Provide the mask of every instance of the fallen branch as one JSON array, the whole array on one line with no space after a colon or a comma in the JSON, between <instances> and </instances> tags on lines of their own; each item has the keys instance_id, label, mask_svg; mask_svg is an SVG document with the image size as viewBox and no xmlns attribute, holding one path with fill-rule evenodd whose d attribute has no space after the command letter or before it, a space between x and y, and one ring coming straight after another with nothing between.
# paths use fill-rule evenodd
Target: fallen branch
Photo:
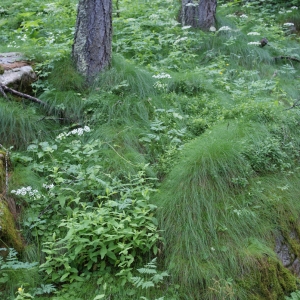
<instances>
[{"instance_id":1,"label":"fallen branch","mask_svg":"<svg viewBox=\"0 0 300 300\"><path fill-rule=\"evenodd\" d=\"M274 60L282 59L286 59L294 61L300 62L300 59L294 57L286 56L277 56L279 57L274 57Z\"/></svg>"},{"instance_id":2,"label":"fallen branch","mask_svg":"<svg viewBox=\"0 0 300 300\"><path fill-rule=\"evenodd\" d=\"M0 84L0 92L4 98L8 99L7 94L6 96L5 92L8 92L14 95L16 95L26 99L28 99L34 102L44 106L46 107L49 106L48 104L39 99L34 97L27 94L22 93L17 91L13 89L8 87L5 85Z\"/></svg>"},{"instance_id":3,"label":"fallen branch","mask_svg":"<svg viewBox=\"0 0 300 300\"><path fill-rule=\"evenodd\" d=\"M3 89L1 85L0 86L0 92L5 99L9 99L8 98Z\"/></svg>"},{"instance_id":4,"label":"fallen branch","mask_svg":"<svg viewBox=\"0 0 300 300\"><path fill-rule=\"evenodd\" d=\"M293 109L300 106L300 99L296 101L295 101L292 106L284 110L288 110Z\"/></svg>"}]
</instances>

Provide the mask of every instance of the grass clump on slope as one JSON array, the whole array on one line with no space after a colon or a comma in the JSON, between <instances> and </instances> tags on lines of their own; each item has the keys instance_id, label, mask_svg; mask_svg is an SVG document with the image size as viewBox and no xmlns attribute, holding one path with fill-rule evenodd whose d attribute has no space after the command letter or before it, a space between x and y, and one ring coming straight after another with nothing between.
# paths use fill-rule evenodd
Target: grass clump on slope
<instances>
[{"instance_id":1,"label":"grass clump on slope","mask_svg":"<svg viewBox=\"0 0 300 300\"><path fill-rule=\"evenodd\" d=\"M279 226L275 217L280 211L284 211L284 217L300 209L293 191L295 181L291 181L292 188L283 191L277 188L278 180L267 169L262 182L253 168L250 154L245 155L250 144L256 145L270 134L267 126L261 123L247 122L234 122L218 125L192 142L183 150L182 157L179 163L168 176L162 186L156 200L160 207L159 214L160 225L165 239L165 246L164 253L167 266L176 281L183 287L184 292L194 299L222 299L229 296L233 299L249 299L249 291L238 282L242 277L256 269L258 262L264 255L268 255L276 262L276 257L272 249L273 245L271 233ZM271 203L272 197L279 197L284 201ZM257 284L253 283L250 289Z\"/></svg>"}]
</instances>

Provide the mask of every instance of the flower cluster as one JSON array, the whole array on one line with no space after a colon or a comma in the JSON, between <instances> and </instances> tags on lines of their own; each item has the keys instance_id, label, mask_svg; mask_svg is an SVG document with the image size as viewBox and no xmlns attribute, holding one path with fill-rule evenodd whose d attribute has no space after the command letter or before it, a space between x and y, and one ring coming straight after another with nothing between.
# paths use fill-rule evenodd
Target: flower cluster
<instances>
[{"instance_id":1,"label":"flower cluster","mask_svg":"<svg viewBox=\"0 0 300 300\"><path fill-rule=\"evenodd\" d=\"M220 27L218 31L229 31L232 29L228 26L222 26L221 29Z\"/></svg>"},{"instance_id":2,"label":"flower cluster","mask_svg":"<svg viewBox=\"0 0 300 300\"><path fill-rule=\"evenodd\" d=\"M182 37L180 38L179 38L174 41L174 45L175 45L179 42L184 41L188 39L188 37Z\"/></svg>"},{"instance_id":3,"label":"flower cluster","mask_svg":"<svg viewBox=\"0 0 300 300\"><path fill-rule=\"evenodd\" d=\"M246 35L260 35L260 33L256 32L250 32Z\"/></svg>"},{"instance_id":4,"label":"flower cluster","mask_svg":"<svg viewBox=\"0 0 300 300\"><path fill-rule=\"evenodd\" d=\"M21 196L25 196L27 195L31 197L40 198L40 196L38 190L33 190L31 186L26 186L28 187L23 187L17 190L12 190L11 193L17 195Z\"/></svg>"},{"instance_id":5,"label":"flower cluster","mask_svg":"<svg viewBox=\"0 0 300 300\"><path fill-rule=\"evenodd\" d=\"M71 131L67 133L60 133L57 137L57 139L63 139L68 136L72 135L76 135L80 136L84 134L84 132L90 132L91 130L89 126L85 126L82 128L78 128Z\"/></svg>"},{"instance_id":6,"label":"flower cluster","mask_svg":"<svg viewBox=\"0 0 300 300\"><path fill-rule=\"evenodd\" d=\"M48 184L50 185L44 184L43 183L43 187L46 189L50 189L54 188L54 184Z\"/></svg>"},{"instance_id":7,"label":"flower cluster","mask_svg":"<svg viewBox=\"0 0 300 300\"><path fill-rule=\"evenodd\" d=\"M257 45L258 46L262 44L259 42L248 42L248 45Z\"/></svg>"},{"instance_id":8,"label":"flower cluster","mask_svg":"<svg viewBox=\"0 0 300 300\"><path fill-rule=\"evenodd\" d=\"M244 19L248 18L248 16L244 14L243 14L239 16L241 17L239 18L244 18Z\"/></svg>"},{"instance_id":9,"label":"flower cluster","mask_svg":"<svg viewBox=\"0 0 300 300\"><path fill-rule=\"evenodd\" d=\"M299 8L296 6L292 6L291 9L293 10L297 10Z\"/></svg>"},{"instance_id":10,"label":"flower cluster","mask_svg":"<svg viewBox=\"0 0 300 300\"><path fill-rule=\"evenodd\" d=\"M161 74L151 76L154 78L159 79L168 78L172 78L169 74L165 73L161 73Z\"/></svg>"},{"instance_id":11,"label":"flower cluster","mask_svg":"<svg viewBox=\"0 0 300 300\"><path fill-rule=\"evenodd\" d=\"M191 26L183 26L182 29L183 30L191 28Z\"/></svg>"},{"instance_id":12,"label":"flower cluster","mask_svg":"<svg viewBox=\"0 0 300 300\"><path fill-rule=\"evenodd\" d=\"M294 23L291 23L287 22L289 23L284 23L283 26L288 26L286 27L294 26Z\"/></svg>"}]
</instances>

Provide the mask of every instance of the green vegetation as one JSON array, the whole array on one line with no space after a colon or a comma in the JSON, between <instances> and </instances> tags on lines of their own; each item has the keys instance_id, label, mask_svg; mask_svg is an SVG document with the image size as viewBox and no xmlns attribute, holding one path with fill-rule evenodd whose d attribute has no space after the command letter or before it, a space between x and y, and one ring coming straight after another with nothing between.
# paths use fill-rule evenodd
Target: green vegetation
<instances>
[{"instance_id":1,"label":"green vegetation","mask_svg":"<svg viewBox=\"0 0 300 300\"><path fill-rule=\"evenodd\" d=\"M274 300L300 299L300 280L290 269L285 267L276 254L276 237L281 237L293 258L300 257L300 204L299 199L300 161L299 100L300 52L300 8L295 7L298 1L218 1L216 31L204 32L180 25L176 20L180 7L179 1L114 0L114 18L113 57L111 67L101 74L90 88L75 71L70 58L76 14L76 0L14 1L2 0L0 6L0 52L21 51L31 60L39 79L33 84L34 95L50 105L44 108L25 99L0 98L0 193L0 298L6 300L24 299L51 300L143 299ZM16 222L5 203L6 198L14 199L17 209ZM9 178L3 158L9 153ZM269 44L262 48L259 42L265 36ZM6 197L4 191L7 177L9 186Z\"/></svg>"}]
</instances>

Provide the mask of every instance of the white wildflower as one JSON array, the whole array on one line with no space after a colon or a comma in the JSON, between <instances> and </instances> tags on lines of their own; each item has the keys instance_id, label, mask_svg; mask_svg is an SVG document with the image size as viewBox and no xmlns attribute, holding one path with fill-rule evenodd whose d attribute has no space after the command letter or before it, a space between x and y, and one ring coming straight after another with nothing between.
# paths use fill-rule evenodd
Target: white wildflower
<instances>
[{"instance_id":1,"label":"white wildflower","mask_svg":"<svg viewBox=\"0 0 300 300\"><path fill-rule=\"evenodd\" d=\"M157 14L153 14L149 16L149 19L156 20L158 20L159 19L159 15Z\"/></svg>"},{"instance_id":2,"label":"white wildflower","mask_svg":"<svg viewBox=\"0 0 300 300\"><path fill-rule=\"evenodd\" d=\"M73 135L74 135L78 133L78 129L73 129L72 131L67 134L67 136L72 134Z\"/></svg>"},{"instance_id":3,"label":"white wildflower","mask_svg":"<svg viewBox=\"0 0 300 300\"><path fill-rule=\"evenodd\" d=\"M66 137L66 133L61 133L55 138L61 140Z\"/></svg>"},{"instance_id":4,"label":"white wildflower","mask_svg":"<svg viewBox=\"0 0 300 300\"><path fill-rule=\"evenodd\" d=\"M284 23L283 26L288 26L286 27L293 26L294 26L294 23L291 23L287 22L289 23Z\"/></svg>"},{"instance_id":5,"label":"white wildflower","mask_svg":"<svg viewBox=\"0 0 300 300\"><path fill-rule=\"evenodd\" d=\"M159 79L168 78L172 78L169 74L165 73L161 73L161 74L151 76L154 78Z\"/></svg>"},{"instance_id":6,"label":"white wildflower","mask_svg":"<svg viewBox=\"0 0 300 300\"><path fill-rule=\"evenodd\" d=\"M228 26L222 26L221 29L220 27L218 31L229 31L232 29Z\"/></svg>"},{"instance_id":7,"label":"white wildflower","mask_svg":"<svg viewBox=\"0 0 300 300\"><path fill-rule=\"evenodd\" d=\"M297 10L299 8L296 6L292 6L291 9L293 10Z\"/></svg>"},{"instance_id":8,"label":"white wildflower","mask_svg":"<svg viewBox=\"0 0 300 300\"><path fill-rule=\"evenodd\" d=\"M85 127L81 128L74 129L71 131L67 133L61 133L55 138L61 140L68 136L72 135L76 135L80 136L84 134L84 132L90 132L91 130L89 126L83 126Z\"/></svg>"},{"instance_id":9,"label":"white wildflower","mask_svg":"<svg viewBox=\"0 0 300 300\"><path fill-rule=\"evenodd\" d=\"M191 26L183 26L182 29L183 30L191 28Z\"/></svg>"},{"instance_id":10,"label":"white wildflower","mask_svg":"<svg viewBox=\"0 0 300 300\"><path fill-rule=\"evenodd\" d=\"M209 31L214 32L216 31L216 28L213 26L212 25L209 29Z\"/></svg>"},{"instance_id":11,"label":"white wildflower","mask_svg":"<svg viewBox=\"0 0 300 300\"><path fill-rule=\"evenodd\" d=\"M260 35L260 33L256 32L250 32L246 35Z\"/></svg>"},{"instance_id":12,"label":"white wildflower","mask_svg":"<svg viewBox=\"0 0 300 300\"><path fill-rule=\"evenodd\" d=\"M211 247L211 251L215 251L215 248L213 247Z\"/></svg>"},{"instance_id":13,"label":"white wildflower","mask_svg":"<svg viewBox=\"0 0 300 300\"><path fill-rule=\"evenodd\" d=\"M22 38L21 36L21 40L23 41L26 41L27 39L27 35L25 33Z\"/></svg>"},{"instance_id":14,"label":"white wildflower","mask_svg":"<svg viewBox=\"0 0 300 300\"><path fill-rule=\"evenodd\" d=\"M50 189L54 188L54 184L48 184L50 185L44 184L43 183L43 187L46 189Z\"/></svg>"},{"instance_id":15,"label":"white wildflower","mask_svg":"<svg viewBox=\"0 0 300 300\"><path fill-rule=\"evenodd\" d=\"M84 131L83 128L78 128L77 131L78 136L79 136L83 135Z\"/></svg>"},{"instance_id":16,"label":"white wildflower","mask_svg":"<svg viewBox=\"0 0 300 300\"><path fill-rule=\"evenodd\" d=\"M180 38L179 38L174 41L174 45L175 45L179 42L184 41L188 39L188 37L182 37Z\"/></svg>"},{"instance_id":17,"label":"white wildflower","mask_svg":"<svg viewBox=\"0 0 300 300\"><path fill-rule=\"evenodd\" d=\"M91 130L89 126L84 126L83 130L86 132L90 132Z\"/></svg>"},{"instance_id":18,"label":"white wildflower","mask_svg":"<svg viewBox=\"0 0 300 300\"><path fill-rule=\"evenodd\" d=\"M33 190L31 186L26 186L28 187L23 187L17 190L12 190L11 193L17 195L25 196L27 195L31 197L37 198L41 198L40 197L38 190Z\"/></svg>"},{"instance_id":19,"label":"white wildflower","mask_svg":"<svg viewBox=\"0 0 300 300\"><path fill-rule=\"evenodd\" d=\"M291 13L293 11L291 10L287 10L286 13Z\"/></svg>"},{"instance_id":20,"label":"white wildflower","mask_svg":"<svg viewBox=\"0 0 300 300\"><path fill-rule=\"evenodd\" d=\"M258 46L262 44L259 42L248 42L248 45L257 45Z\"/></svg>"},{"instance_id":21,"label":"white wildflower","mask_svg":"<svg viewBox=\"0 0 300 300\"><path fill-rule=\"evenodd\" d=\"M248 16L244 14L243 14L239 16L241 17L239 18L244 18L244 19L248 18Z\"/></svg>"}]
</instances>

